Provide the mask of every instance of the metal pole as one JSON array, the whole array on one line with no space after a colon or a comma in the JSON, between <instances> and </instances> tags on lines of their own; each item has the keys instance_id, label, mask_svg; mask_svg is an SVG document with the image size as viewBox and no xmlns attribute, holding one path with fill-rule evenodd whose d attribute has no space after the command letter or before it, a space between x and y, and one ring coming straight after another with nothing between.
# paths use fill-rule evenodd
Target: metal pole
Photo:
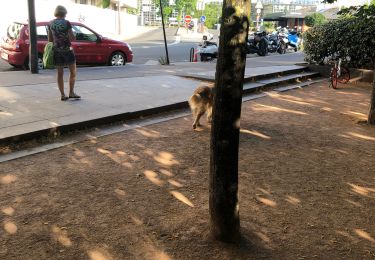
<instances>
[{"instance_id":1,"label":"metal pole","mask_svg":"<svg viewBox=\"0 0 375 260\"><path fill-rule=\"evenodd\" d=\"M118 22L117 20L118 24L118 33L120 36L121 32L121 24L120 26L121 22L120 14L121 16L120 9L120 0L118 0Z\"/></svg>"},{"instance_id":2,"label":"metal pole","mask_svg":"<svg viewBox=\"0 0 375 260\"><path fill-rule=\"evenodd\" d=\"M38 60L37 39L36 29L35 8L35 4L34 0L28 0L28 5L29 25L29 38L30 46L29 53L30 69L32 74L37 74L38 72Z\"/></svg>"},{"instance_id":3,"label":"metal pole","mask_svg":"<svg viewBox=\"0 0 375 260\"><path fill-rule=\"evenodd\" d=\"M160 6L161 14L162 24L164 39L165 48L167 63L165 64L169 65L170 64L169 59L168 50L166 38L165 28L164 19L163 9L162 5L162 1L160 0Z\"/></svg>"}]
</instances>

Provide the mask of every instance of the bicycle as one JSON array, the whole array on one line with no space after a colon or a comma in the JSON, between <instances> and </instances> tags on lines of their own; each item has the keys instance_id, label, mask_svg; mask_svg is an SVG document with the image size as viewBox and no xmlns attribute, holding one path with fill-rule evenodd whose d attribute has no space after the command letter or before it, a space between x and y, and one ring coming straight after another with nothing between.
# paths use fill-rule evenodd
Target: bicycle
<instances>
[{"instance_id":1,"label":"bicycle","mask_svg":"<svg viewBox=\"0 0 375 260\"><path fill-rule=\"evenodd\" d=\"M331 69L330 76L330 83L329 87L333 86L332 87L332 88L337 89L337 84L340 83L345 84L349 82L350 78L350 72L348 68L344 66L341 66L342 60L343 59L339 58L338 63L335 59L333 68Z\"/></svg>"}]
</instances>

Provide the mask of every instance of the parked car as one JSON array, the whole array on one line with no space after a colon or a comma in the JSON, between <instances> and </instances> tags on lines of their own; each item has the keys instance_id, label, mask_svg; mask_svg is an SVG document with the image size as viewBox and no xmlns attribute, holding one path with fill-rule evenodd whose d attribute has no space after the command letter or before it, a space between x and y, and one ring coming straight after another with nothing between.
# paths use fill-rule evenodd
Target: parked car
<instances>
[{"instance_id":1,"label":"parked car","mask_svg":"<svg viewBox=\"0 0 375 260\"><path fill-rule=\"evenodd\" d=\"M72 43L72 44L76 57L77 64L106 64L110 66L120 66L124 65L128 62L132 62L133 58L133 54L130 45L124 42L113 40L100 35L85 25L77 22L71 22L73 32L76 38ZM21 67L28 68L29 60L29 35L28 24L15 22L8 27L6 34L3 38L0 47L0 57L10 64L16 67ZM37 22L37 38L38 60L39 67L42 68L42 60L44 48L48 41L48 26L49 22Z\"/></svg>"}]
</instances>

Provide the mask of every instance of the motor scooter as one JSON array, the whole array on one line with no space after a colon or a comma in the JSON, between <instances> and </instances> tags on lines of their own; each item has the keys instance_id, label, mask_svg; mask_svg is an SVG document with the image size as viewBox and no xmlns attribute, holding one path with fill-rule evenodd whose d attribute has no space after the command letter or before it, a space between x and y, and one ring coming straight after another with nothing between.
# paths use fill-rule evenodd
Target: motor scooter
<instances>
[{"instance_id":1,"label":"motor scooter","mask_svg":"<svg viewBox=\"0 0 375 260\"><path fill-rule=\"evenodd\" d=\"M301 41L300 34L296 31L290 31L288 35L288 47L292 48L296 53L299 49Z\"/></svg>"},{"instance_id":2,"label":"motor scooter","mask_svg":"<svg viewBox=\"0 0 375 260\"><path fill-rule=\"evenodd\" d=\"M217 58L218 52L218 44L215 42L211 40L213 40L213 36L209 34L210 40L208 40L208 36L206 35L203 36L203 41L197 45L197 55L199 55L201 61L209 61L214 59Z\"/></svg>"}]
</instances>

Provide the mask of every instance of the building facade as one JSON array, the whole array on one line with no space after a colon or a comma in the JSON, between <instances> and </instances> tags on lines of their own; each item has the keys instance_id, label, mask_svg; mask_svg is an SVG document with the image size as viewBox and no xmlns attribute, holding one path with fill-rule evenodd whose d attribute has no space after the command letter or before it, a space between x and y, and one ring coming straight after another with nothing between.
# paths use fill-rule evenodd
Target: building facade
<instances>
[{"instance_id":1,"label":"building facade","mask_svg":"<svg viewBox=\"0 0 375 260\"><path fill-rule=\"evenodd\" d=\"M126 12L128 8L137 9L138 5L137 4L137 0L110 0L109 9L116 10L118 10L118 6L120 6L120 10ZM78 4L82 4L96 6L100 7L102 4L102 0L70 0L73 2Z\"/></svg>"}]
</instances>

